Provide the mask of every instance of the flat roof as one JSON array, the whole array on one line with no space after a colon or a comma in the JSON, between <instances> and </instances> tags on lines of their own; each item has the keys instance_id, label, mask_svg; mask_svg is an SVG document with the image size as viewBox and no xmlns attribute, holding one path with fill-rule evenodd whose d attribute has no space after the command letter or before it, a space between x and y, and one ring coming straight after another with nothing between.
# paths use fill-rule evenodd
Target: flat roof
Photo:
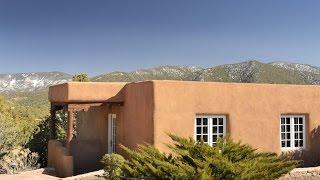
<instances>
[{"instance_id":1,"label":"flat roof","mask_svg":"<svg viewBox=\"0 0 320 180\"><path fill-rule=\"evenodd\" d=\"M131 83L125 82L70 82L62 84L51 86L49 89L49 101L59 103L73 103L100 102L115 101L119 102L122 101L121 89L127 84L136 84L152 82L156 84L166 83L178 84L194 84L192 85L201 84L207 84L239 86L239 87L244 86L255 87L253 86L262 87L302 87L319 88L319 85L306 85L284 84L277 84L255 83L248 83L226 82L212 82L190 81L166 80L147 80L149 81L129 82Z\"/></svg>"},{"instance_id":2,"label":"flat roof","mask_svg":"<svg viewBox=\"0 0 320 180\"><path fill-rule=\"evenodd\" d=\"M56 85L49 87L49 91L48 98L50 102L61 103L86 103L101 102L105 102L109 99L117 95L120 91L127 83L123 82L112 82L108 83L92 82L70 82L62 84Z\"/></svg>"}]
</instances>

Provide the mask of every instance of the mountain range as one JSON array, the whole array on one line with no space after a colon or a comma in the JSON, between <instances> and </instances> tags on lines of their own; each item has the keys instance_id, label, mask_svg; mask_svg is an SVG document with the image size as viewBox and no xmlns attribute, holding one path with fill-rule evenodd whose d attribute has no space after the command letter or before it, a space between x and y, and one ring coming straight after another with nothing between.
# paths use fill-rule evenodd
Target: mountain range
<instances>
[{"instance_id":1,"label":"mountain range","mask_svg":"<svg viewBox=\"0 0 320 180\"><path fill-rule=\"evenodd\" d=\"M171 66L169 65L146 69L144 69L128 72L112 72L96 76L91 78L91 81L104 82L116 82L114 81L130 82L148 80L177 80L200 81L236 82L249 83L264 83L287 84L312 84L316 85L320 84L320 67L302 64L279 61L268 63L264 63L254 60L237 63L220 65L208 68L188 66ZM32 92L40 90L44 90L49 86L70 81L72 79L72 75L61 72L37 72L33 73L3 74L0 74L0 92L4 93L17 92Z\"/></svg>"},{"instance_id":2,"label":"mountain range","mask_svg":"<svg viewBox=\"0 0 320 180\"><path fill-rule=\"evenodd\" d=\"M43 89L48 87L52 85L63 83L71 80L72 76L68 74L59 72L40 72L36 73L27 73L5 74L0 74L0 92L29 92Z\"/></svg>"}]
</instances>

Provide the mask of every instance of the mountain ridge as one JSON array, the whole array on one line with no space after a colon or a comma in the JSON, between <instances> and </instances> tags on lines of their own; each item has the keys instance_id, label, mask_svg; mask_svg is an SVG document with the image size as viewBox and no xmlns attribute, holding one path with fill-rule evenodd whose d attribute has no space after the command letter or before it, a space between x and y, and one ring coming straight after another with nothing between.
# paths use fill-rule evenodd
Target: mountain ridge
<instances>
[{"instance_id":1,"label":"mountain ridge","mask_svg":"<svg viewBox=\"0 0 320 180\"><path fill-rule=\"evenodd\" d=\"M292 63L285 61L276 61L268 63L264 63L256 60L250 60L237 63L228 64L224 64L206 68L202 67L192 66L165 65L152 68L142 69L127 72L123 71L115 71L99 75L91 78L92 81L99 82L113 82L117 81L122 82L130 82L148 80L171 80L206 81L229 82L254 83L294 84L311 84L320 85L320 67L299 63ZM18 73L0 74L0 92L4 93L17 92L31 92L45 89L52 85L58 84L70 81L72 80L72 75L62 72L54 71L52 72L42 72Z\"/></svg>"},{"instance_id":2,"label":"mountain ridge","mask_svg":"<svg viewBox=\"0 0 320 180\"><path fill-rule=\"evenodd\" d=\"M120 81L125 82L149 80L174 80L209 81L227 82L258 83L270 83L293 84L320 84L320 68L318 67L305 64L293 63L282 61L276 61L268 63L263 63L256 60L243 61L243 62L230 64L225 64L207 68L191 66L170 66L170 65L127 72L112 72L97 76L92 78L93 81L108 82ZM171 68L169 72L168 72L167 68Z\"/></svg>"},{"instance_id":3,"label":"mountain ridge","mask_svg":"<svg viewBox=\"0 0 320 180\"><path fill-rule=\"evenodd\" d=\"M54 71L50 72L38 72L22 73L18 73L0 74L0 92L30 92L43 89L48 87L52 85L58 84L70 81L72 77L72 76L66 73L65 73Z\"/></svg>"}]
</instances>

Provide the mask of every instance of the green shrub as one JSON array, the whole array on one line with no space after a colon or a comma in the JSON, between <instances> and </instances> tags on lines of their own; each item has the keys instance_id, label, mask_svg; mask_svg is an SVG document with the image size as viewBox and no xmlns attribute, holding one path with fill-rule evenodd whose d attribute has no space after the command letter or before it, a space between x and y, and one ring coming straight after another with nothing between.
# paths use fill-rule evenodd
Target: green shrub
<instances>
[{"instance_id":1,"label":"green shrub","mask_svg":"<svg viewBox=\"0 0 320 180\"><path fill-rule=\"evenodd\" d=\"M37 152L40 156L39 161L42 165L42 166L46 166L47 143L48 139L49 132L49 119L44 117L48 115L48 109L43 107L28 105L21 105L25 103L17 102L13 100L8 100L0 96L0 157L0 161L3 161L3 158L8 158L10 154L20 148L26 149L27 148L33 152Z\"/></svg>"},{"instance_id":2,"label":"green shrub","mask_svg":"<svg viewBox=\"0 0 320 180\"><path fill-rule=\"evenodd\" d=\"M5 153L13 149L18 146L23 146L31 139L37 125L38 121L35 116L28 111L26 111L26 108L16 104L10 102L0 96L0 150L0 154Z\"/></svg>"},{"instance_id":3,"label":"green shrub","mask_svg":"<svg viewBox=\"0 0 320 180\"><path fill-rule=\"evenodd\" d=\"M104 169L105 173L104 176L109 179L113 180L116 179L120 179L122 172L122 170L125 160L121 155L115 154L108 154L104 155L101 161L104 165Z\"/></svg>"},{"instance_id":4,"label":"green shrub","mask_svg":"<svg viewBox=\"0 0 320 180\"><path fill-rule=\"evenodd\" d=\"M73 76L72 80L78 82L89 82L90 80L87 74L81 73L83 74L77 74Z\"/></svg>"},{"instance_id":5,"label":"green shrub","mask_svg":"<svg viewBox=\"0 0 320 180\"><path fill-rule=\"evenodd\" d=\"M248 145L234 142L230 138L223 139L219 139L216 146L212 147L202 142L195 142L192 138L188 139L179 137L171 134L170 136L174 143L168 146L174 154L172 155L163 153L151 145L141 145L135 151L122 146L130 158L123 167L123 176L134 178L157 179L275 179L287 173L297 166L298 162L281 157L280 157L273 153L266 153L258 152Z\"/></svg>"},{"instance_id":6,"label":"green shrub","mask_svg":"<svg viewBox=\"0 0 320 180\"><path fill-rule=\"evenodd\" d=\"M40 122L37 129L34 133L31 140L26 144L26 148L27 147L33 152L35 152L39 154L39 162L41 165L41 167L45 167L47 166L48 150L48 142L50 138L50 123L51 119L50 117L46 117L45 119Z\"/></svg>"}]
</instances>

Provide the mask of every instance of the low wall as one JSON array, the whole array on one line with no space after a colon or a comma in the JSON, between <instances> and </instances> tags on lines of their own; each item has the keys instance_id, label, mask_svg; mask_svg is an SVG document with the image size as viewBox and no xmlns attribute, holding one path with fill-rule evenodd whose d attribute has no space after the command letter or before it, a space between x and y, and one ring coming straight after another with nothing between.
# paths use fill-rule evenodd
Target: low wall
<instances>
[{"instance_id":1,"label":"low wall","mask_svg":"<svg viewBox=\"0 0 320 180\"><path fill-rule=\"evenodd\" d=\"M62 143L56 140L50 140L48 144L48 167L52 167L55 168L56 175L59 177L68 177L73 175L73 157L69 154L68 150L64 147Z\"/></svg>"},{"instance_id":2,"label":"low wall","mask_svg":"<svg viewBox=\"0 0 320 180\"><path fill-rule=\"evenodd\" d=\"M101 141L92 139L94 140L74 140L72 143L72 150L73 148L72 154L74 162L74 170L73 175L83 174L89 172L96 171L103 168L103 166L101 162L100 162L102 158L107 152L107 144L102 144Z\"/></svg>"}]
</instances>

